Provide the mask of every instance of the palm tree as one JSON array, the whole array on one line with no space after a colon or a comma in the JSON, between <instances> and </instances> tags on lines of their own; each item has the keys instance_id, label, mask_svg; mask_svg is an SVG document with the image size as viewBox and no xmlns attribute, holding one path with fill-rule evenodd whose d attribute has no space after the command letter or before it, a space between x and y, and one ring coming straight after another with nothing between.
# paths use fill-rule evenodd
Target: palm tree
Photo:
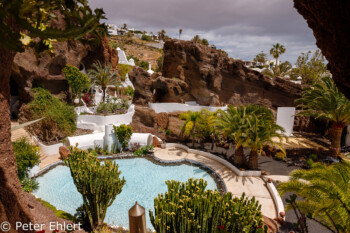
<instances>
[{"instance_id":1,"label":"palm tree","mask_svg":"<svg viewBox=\"0 0 350 233\"><path fill-rule=\"evenodd\" d=\"M180 41L180 37L181 35L183 30L180 28L179 31L179 39Z\"/></svg>"},{"instance_id":2,"label":"palm tree","mask_svg":"<svg viewBox=\"0 0 350 233\"><path fill-rule=\"evenodd\" d=\"M273 115L271 111L267 107L265 111L264 109L254 111L249 117L246 134L247 134L247 144L250 149L250 153L249 158L248 167L255 170L258 169L258 155L260 155L263 148L267 144L279 147L285 154L285 151L282 146L281 142L283 137L280 132L284 132L283 128L275 123L273 119ZM278 138L279 142L276 141L276 138ZM270 113L267 113L267 109Z\"/></svg>"},{"instance_id":3,"label":"palm tree","mask_svg":"<svg viewBox=\"0 0 350 233\"><path fill-rule=\"evenodd\" d=\"M292 68L292 66L290 62L287 61L282 63L276 67L276 66L271 69L266 69L262 71L262 75L263 74L272 78L277 77L285 77L291 74Z\"/></svg>"},{"instance_id":4,"label":"palm tree","mask_svg":"<svg viewBox=\"0 0 350 233\"><path fill-rule=\"evenodd\" d=\"M183 120L185 120L184 124L181 129L182 133L186 136L188 136L192 137L192 146L194 146L194 143L197 136L196 127L201 116L200 112L195 112L190 111L180 114L179 118Z\"/></svg>"},{"instance_id":5,"label":"palm tree","mask_svg":"<svg viewBox=\"0 0 350 233\"><path fill-rule=\"evenodd\" d=\"M277 68L278 64L278 59L280 55L286 52L286 50L284 46L285 45L282 45L278 43L277 43L275 44L274 44L272 48L270 50L270 55L271 55L276 59L276 63L275 65Z\"/></svg>"},{"instance_id":6,"label":"palm tree","mask_svg":"<svg viewBox=\"0 0 350 233\"><path fill-rule=\"evenodd\" d=\"M199 41L201 40L199 35L195 35L192 40L193 42L197 43L201 42Z\"/></svg>"},{"instance_id":7,"label":"palm tree","mask_svg":"<svg viewBox=\"0 0 350 233\"><path fill-rule=\"evenodd\" d=\"M265 52L264 54L264 51L261 51L259 54L258 53L254 59L254 61L260 63L260 65L264 65L265 64L267 60L267 56Z\"/></svg>"},{"instance_id":8,"label":"palm tree","mask_svg":"<svg viewBox=\"0 0 350 233\"><path fill-rule=\"evenodd\" d=\"M313 87L309 87L305 88L302 94L302 97L296 101L303 110L300 114L302 115L309 116L326 120L333 122L332 126L331 139L331 145L330 152L333 157L337 158L340 152L341 141L341 137L344 127L350 124L350 101L339 91L331 77L324 77L317 81Z\"/></svg>"},{"instance_id":9,"label":"palm tree","mask_svg":"<svg viewBox=\"0 0 350 233\"><path fill-rule=\"evenodd\" d=\"M239 106L236 108L232 106L229 106L227 112L226 112L220 110L216 121L216 129L220 131L225 137L229 137L235 141L236 147L234 159L234 163L238 165L243 165L245 161L243 150L244 147L248 147L251 149L248 166L252 169L258 169L258 157L264 145L269 144L278 146L284 151L281 144L271 139L275 137L281 139L282 135L278 131L284 132L283 128L277 125L274 121L274 117L272 111L265 107L258 105L250 104L245 106Z\"/></svg>"},{"instance_id":10,"label":"palm tree","mask_svg":"<svg viewBox=\"0 0 350 233\"><path fill-rule=\"evenodd\" d=\"M158 35L159 39L164 40L166 32L163 28L159 33L158 31Z\"/></svg>"},{"instance_id":11,"label":"palm tree","mask_svg":"<svg viewBox=\"0 0 350 233\"><path fill-rule=\"evenodd\" d=\"M103 101L105 101L105 95L106 89L108 85L114 85L119 81L117 77L117 69L112 72L112 68L111 64L103 64L99 61L98 61L92 65L93 69L88 70L88 75L94 85L98 85L101 86L103 93Z\"/></svg>"},{"instance_id":12,"label":"palm tree","mask_svg":"<svg viewBox=\"0 0 350 233\"><path fill-rule=\"evenodd\" d=\"M286 207L287 211L293 209L297 215L299 211L303 215L317 222L332 232L350 232L350 164L346 161L328 166L318 163L314 164L310 170L295 170L290 174L291 178L290 181L278 184L278 189L281 195L282 196L288 192L292 192L300 197L299 198L291 202L290 201Z\"/></svg>"},{"instance_id":13,"label":"palm tree","mask_svg":"<svg viewBox=\"0 0 350 233\"><path fill-rule=\"evenodd\" d=\"M234 164L240 166L244 165L245 161L243 148L246 146L246 138L245 134L248 117L249 112L247 112L246 106L239 106L236 108L233 106L229 105L226 112L221 110L218 111L218 117L216 118L215 125L216 129L225 137L231 138L236 144L234 158Z\"/></svg>"}]
</instances>

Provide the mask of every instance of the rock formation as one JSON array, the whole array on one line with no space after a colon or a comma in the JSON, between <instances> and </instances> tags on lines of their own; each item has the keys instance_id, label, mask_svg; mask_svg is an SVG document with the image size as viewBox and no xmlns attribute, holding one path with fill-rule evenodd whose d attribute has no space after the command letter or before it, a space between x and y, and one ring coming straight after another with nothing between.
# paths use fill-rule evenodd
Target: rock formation
<instances>
[{"instance_id":1,"label":"rock formation","mask_svg":"<svg viewBox=\"0 0 350 233\"><path fill-rule=\"evenodd\" d=\"M155 113L155 111L146 106L136 105L135 109L135 113L131 125L134 132L146 133L150 133L156 135L163 140L171 141L175 139L177 141L185 140L181 135L181 128L185 122L179 118L180 112L175 112L167 114L168 113Z\"/></svg>"},{"instance_id":2,"label":"rock formation","mask_svg":"<svg viewBox=\"0 0 350 233\"><path fill-rule=\"evenodd\" d=\"M59 42L54 44L54 51L55 55L52 57L47 53L41 53L39 58L36 57L33 49L26 49L25 52L16 54L12 68L11 81L11 89L18 92L19 98L21 103L25 103L30 101L32 97L31 88L39 86L43 87L54 94L58 94L67 92L69 88L68 84L61 71L67 64L82 68L84 66L87 70L95 60L111 63L115 68L118 63L118 57L117 50L111 48L108 43L108 39L106 36L99 45L95 47L88 45L84 45L80 42L74 41Z\"/></svg>"},{"instance_id":3,"label":"rock formation","mask_svg":"<svg viewBox=\"0 0 350 233\"><path fill-rule=\"evenodd\" d=\"M294 100L300 96L301 90L301 85L295 84L285 79L279 78L272 79L263 75L244 66L241 61L231 59L226 55L220 51L213 48L189 41L167 40L164 46L164 61L162 74L153 74L151 77L147 72L143 71L139 68L135 68L129 75L130 79L133 83L135 87L135 95L134 99L135 103L144 105L148 102L174 102L195 101L202 105L212 105L216 106L220 105L231 104L236 105L241 104L252 103L264 105L271 108L276 108L280 106L295 106Z\"/></svg>"},{"instance_id":4,"label":"rock formation","mask_svg":"<svg viewBox=\"0 0 350 233\"><path fill-rule=\"evenodd\" d=\"M328 60L328 66L339 89L350 99L350 42L350 1L317 0L294 0L294 6L298 11L306 20L309 27L313 30L317 45Z\"/></svg>"}]
</instances>

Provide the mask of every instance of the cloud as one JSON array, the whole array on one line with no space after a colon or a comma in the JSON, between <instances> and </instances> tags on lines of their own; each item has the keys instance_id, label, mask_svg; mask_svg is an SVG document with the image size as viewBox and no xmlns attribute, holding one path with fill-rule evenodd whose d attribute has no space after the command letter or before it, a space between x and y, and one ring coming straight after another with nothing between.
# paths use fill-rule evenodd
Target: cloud
<instances>
[{"instance_id":1,"label":"cloud","mask_svg":"<svg viewBox=\"0 0 350 233\"><path fill-rule=\"evenodd\" d=\"M293 2L290 0L217 0L213 1L203 0L130 0L126 1L116 0L90 0L89 3L94 8L103 8L108 19L107 22L118 25L122 25L125 23L130 27L156 33L162 29L166 30L167 34L173 37L178 37L178 32L179 28L183 28L182 39L190 39L196 34L208 39L211 44L215 44L219 48L226 50L232 57L244 59L252 59L258 52L262 51L268 52L272 45L277 42L284 44L287 50L281 58L285 60L295 61L300 53L316 49L315 42L311 29L308 28L304 19L297 12L293 7Z\"/></svg>"}]
</instances>

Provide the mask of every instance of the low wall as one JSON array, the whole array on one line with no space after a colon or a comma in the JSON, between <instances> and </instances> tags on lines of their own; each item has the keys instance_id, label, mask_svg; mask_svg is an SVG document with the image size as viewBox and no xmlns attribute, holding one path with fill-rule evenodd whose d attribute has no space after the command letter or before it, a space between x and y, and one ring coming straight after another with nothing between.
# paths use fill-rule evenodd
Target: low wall
<instances>
[{"instance_id":1,"label":"low wall","mask_svg":"<svg viewBox=\"0 0 350 233\"><path fill-rule=\"evenodd\" d=\"M105 125L112 124L117 125L124 124L129 125L132 121L133 116L135 112L135 106L131 105L128 110L127 114L109 115L105 116L101 115L78 115L77 122L77 127L82 129L86 129L103 132L105 129Z\"/></svg>"},{"instance_id":2,"label":"low wall","mask_svg":"<svg viewBox=\"0 0 350 233\"><path fill-rule=\"evenodd\" d=\"M220 109L223 110L227 110L227 106L221 107L207 106L195 105L194 103L190 102L190 104L172 103L149 103L149 107L153 109L156 113L164 112L169 113L179 111L200 111L205 108L206 109L210 111L216 111Z\"/></svg>"},{"instance_id":3,"label":"low wall","mask_svg":"<svg viewBox=\"0 0 350 233\"><path fill-rule=\"evenodd\" d=\"M77 148L83 149L94 148L96 144L102 148L107 144L109 149L113 143L117 143L116 139L115 138L112 134L111 132L107 132L108 138L106 138L106 132L101 132L103 133L97 133L78 136L70 137L67 138L67 146L76 146L76 144L78 144ZM133 133L129 141L129 149L134 144L139 144L140 146L151 145L153 144L153 135L148 133Z\"/></svg>"},{"instance_id":4,"label":"low wall","mask_svg":"<svg viewBox=\"0 0 350 233\"><path fill-rule=\"evenodd\" d=\"M256 176L261 176L261 171L242 171L227 161L217 156L210 153L197 150L191 149L184 145L175 143L166 143L166 146L167 148L172 147L179 148L184 150L189 153L192 153L201 155L209 158L219 162L221 163L232 170L235 173L239 176L247 177Z\"/></svg>"},{"instance_id":5,"label":"low wall","mask_svg":"<svg viewBox=\"0 0 350 233\"><path fill-rule=\"evenodd\" d=\"M64 145L62 144L64 143L59 143L52 145L46 145L41 142L37 137L33 136L33 139L35 142L40 148L42 153L48 156L55 155L59 154L59 147Z\"/></svg>"},{"instance_id":6,"label":"low wall","mask_svg":"<svg viewBox=\"0 0 350 233\"><path fill-rule=\"evenodd\" d=\"M285 214L284 210L285 211L283 202L281 197L278 192L276 187L275 186L272 182L268 182L268 178L263 177L267 185L267 187L272 197L276 207L277 211L277 215L278 217L282 217L285 221L285 216L281 216L281 213Z\"/></svg>"}]
</instances>

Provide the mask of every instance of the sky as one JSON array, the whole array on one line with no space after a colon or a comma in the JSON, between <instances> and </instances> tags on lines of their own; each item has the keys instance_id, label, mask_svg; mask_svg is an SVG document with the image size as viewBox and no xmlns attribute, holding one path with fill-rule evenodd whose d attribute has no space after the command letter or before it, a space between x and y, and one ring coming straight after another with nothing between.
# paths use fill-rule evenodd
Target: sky
<instances>
[{"instance_id":1,"label":"sky","mask_svg":"<svg viewBox=\"0 0 350 233\"><path fill-rule=\"evenodd\" d=\"M259 52L263 51L268 54L270 59L269 51L273 44L278 43L283 44L286 48L286 53L281 56L282 61L288 60L294 64L298 56L303 52L312 51L316 51L315 39L312 32L301 15L294 9L292 0L176 0L89 0L89 3L92 8L103 8L106 14L107 19L107 23L121 26L125 23L128 27L144 31L156 33L162 29L165 29L167 35L174 38L178 38L180 27L183 31L180 39L189 40L197 35L208 40L210 44L214 44L217 48L225 50L233 58L245 60L252 60Z\"/></svg>"}]
</instances>

